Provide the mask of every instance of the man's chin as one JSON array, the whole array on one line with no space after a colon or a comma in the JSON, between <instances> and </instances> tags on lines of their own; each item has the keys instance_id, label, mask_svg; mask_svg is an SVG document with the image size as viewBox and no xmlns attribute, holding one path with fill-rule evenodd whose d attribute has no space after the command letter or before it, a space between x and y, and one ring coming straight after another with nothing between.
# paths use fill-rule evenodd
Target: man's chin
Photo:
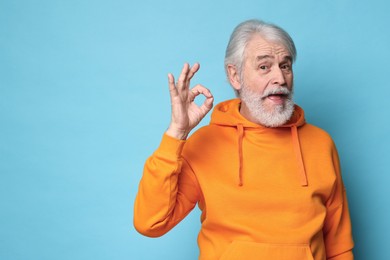
<instances>
[{"instance_id":1,"label":"man's chin","mask_svg":"<svg viewBox=\"0 0 390 260\"><path fill-rule=\"evenodd\" d=\"M255 116L255 117L260 124L265 126L268 127L278 127L283 125L288 122L291 118L293 114L294 109L294 105L292 101L290 99L289 102L277 105L263 107L262 111L258 111Z\"/></svg>"},{"instance_id":2,"label":"man's chin","mask_svg":"<svg viewBox=\"0 0 390 260\"><path fill-rule=\"evenodd\" d=\"M286 109L286 105L287 105L285 101L283 103L277 104L268 102L264 102L263 105L263 109L265 113L272 115L280 113L284 113L285 109Z\"/></svg>"}]
</instances>

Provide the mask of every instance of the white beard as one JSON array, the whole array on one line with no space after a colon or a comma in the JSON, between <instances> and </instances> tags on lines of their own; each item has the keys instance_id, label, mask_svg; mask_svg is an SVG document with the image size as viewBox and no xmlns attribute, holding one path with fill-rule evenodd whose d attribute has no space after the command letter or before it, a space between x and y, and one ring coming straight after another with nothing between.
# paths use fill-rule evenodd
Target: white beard
<instances>
[{"instance_id":1,"label":"white beard","mask_svg":"<svg viewBox=\"0 0 390 260\"><path fill-rule=\"evenodd\" d=\"M246 106L250 112L250 115L255 119L256 123L263 125L267 127L277 127L282 125L286 123L291 117L294 111L294 103L292 98L293 94L291 90L290 92L286 87L276 86L273 88L266 89L262 96L251 90L242 83L242 87L240 91L240 97L242 101ZM282 93L287 95L286 99L284 104L276 105L270 107L265 104L265 98L271 94L275 94L276 93Z\"/></svg>"}]
</instances>

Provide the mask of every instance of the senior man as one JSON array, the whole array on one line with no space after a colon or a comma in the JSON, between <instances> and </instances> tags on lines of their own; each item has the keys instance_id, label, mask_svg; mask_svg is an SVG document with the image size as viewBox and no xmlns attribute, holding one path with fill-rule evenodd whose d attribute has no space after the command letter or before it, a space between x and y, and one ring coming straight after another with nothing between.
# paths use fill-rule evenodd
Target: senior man
<instances>
[{"instance_id":1,"label":"senior man","mask_svg":"<svg viewBox=\"0 0 390 260\"><path fill-rule=\"evenodd\" d=\"M249 20L238 25L233 32L226 50L225 65L227 76L238 97L218 104L213 110L210 124L199 129L187 139L190 132L213 107L213 97L210 91L201 85L190 88L190 81L199 69L199 64L189 65L185 64L176 84L172 74L168 75L172 112L171 122L158 148L146 162L135 203L134 224L137 230L144 235L154 237L163 235L181 221L197 204L201 210L201 228L198 238L200 253L199 259L335 259L353 259L353 244L349 211L336 148L330 136L324 131L305 122L303 109L293 103L293 74L292 65L296 57L296 49L290 36L280 27L257 20ZM198 95L205 95L205 102L199 106L193 102Z\"/></svg>"}]
</instances>

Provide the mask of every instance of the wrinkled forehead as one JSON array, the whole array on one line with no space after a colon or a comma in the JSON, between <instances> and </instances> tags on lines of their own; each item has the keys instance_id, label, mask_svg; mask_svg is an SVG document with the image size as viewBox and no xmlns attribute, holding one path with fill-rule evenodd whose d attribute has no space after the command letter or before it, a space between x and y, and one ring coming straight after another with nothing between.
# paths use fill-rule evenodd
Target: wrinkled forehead
<instances>
[{"instance_id":1,"label":"wrinkled forehead","mask_svg":"<svg viewBox=\"0 0 390 260\"><path fill-rule=\"evenodd\" d=\"M292 56L288 49L282 42L277 40L269 39L259 34L254 34L248 42L245 49L245 58L259 59L263 57L274 58L276 57L284 59L288 59L292 61Z\"/></svg>"}]
</instances>

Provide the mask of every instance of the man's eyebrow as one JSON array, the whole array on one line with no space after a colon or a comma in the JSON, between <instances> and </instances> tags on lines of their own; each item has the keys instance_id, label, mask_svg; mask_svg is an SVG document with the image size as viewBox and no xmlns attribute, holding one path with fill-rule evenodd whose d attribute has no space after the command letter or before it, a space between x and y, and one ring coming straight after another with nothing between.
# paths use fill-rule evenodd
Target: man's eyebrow
<instances>
[{"instance_id":1,"label":"man's eyebrow","mask_svg":"<svg viewBox=\"0 0 390 260\"><path fill-rule=\"evenodd\" d=\"M274 59L274 56L268 55L260 55L256 57L256 61L260 61L266 59ZM288 61L292 62L292 60L293 60L291 56L287 55L283 57L282 61Z\"/></svg>"},{"instance_id":2,"label":"man's eyebrow","mask_svg":"<svg viewBox=\"0 0 390 260\"><path fill-rule=\"evenodd\" d=\"M283 57L283 61L288 61L292 62L292 60L293 60L291 56L288 55Z\"/></svg>"}]
</instances>

